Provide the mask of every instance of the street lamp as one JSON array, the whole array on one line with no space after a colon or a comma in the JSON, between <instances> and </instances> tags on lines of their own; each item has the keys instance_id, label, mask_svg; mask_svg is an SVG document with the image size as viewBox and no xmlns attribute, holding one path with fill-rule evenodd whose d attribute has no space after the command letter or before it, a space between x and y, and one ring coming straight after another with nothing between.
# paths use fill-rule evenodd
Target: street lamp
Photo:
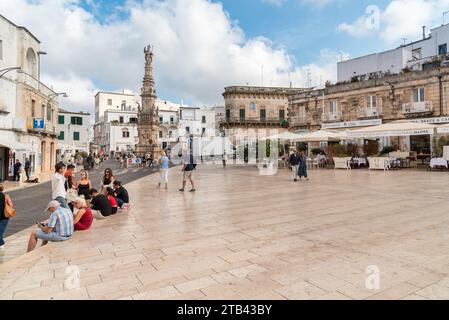
<instances>
[{"instance_id":1,"label":"street lamp","mask_svg":"<svg viewBox=\"0 0 449 320\"><path fill-rule=\"evenodd\" d=\"M21 70L21 67L11 67L9 68L8 68L0 70L0 79L7 73L11 71L17 70Z\"/></svg>"},{"instance_id":2,"label":"street lamp","mask_svg":"<svg viewBox=\"0 0 449 320\"><path fill-rule=\"evenodd\" d=\"M49 100L47 104L50 104L52 100L59 96L61 96L65 98L69 98L68 97L67 93L63 92L64 93L55 93L49 96Z\"/></svg>"}]
</instances>

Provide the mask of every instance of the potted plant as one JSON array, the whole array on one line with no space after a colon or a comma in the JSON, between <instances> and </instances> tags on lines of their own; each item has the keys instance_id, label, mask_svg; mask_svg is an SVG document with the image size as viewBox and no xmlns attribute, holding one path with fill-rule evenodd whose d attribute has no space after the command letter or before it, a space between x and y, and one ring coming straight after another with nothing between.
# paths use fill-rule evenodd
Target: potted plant
<instances>
[{"instance_id":1,"label":"potted plant","mask_svg":"<svg viewBox=\"0 0 449 320\"><path fill-rule=\"evenodd\" d=\"M354 145L347 145L337 144L333 146L333 155L334 169L351 169L350 165L350 161L352 157L352 151L354 147Z\"/></svg>"}]
</instances>

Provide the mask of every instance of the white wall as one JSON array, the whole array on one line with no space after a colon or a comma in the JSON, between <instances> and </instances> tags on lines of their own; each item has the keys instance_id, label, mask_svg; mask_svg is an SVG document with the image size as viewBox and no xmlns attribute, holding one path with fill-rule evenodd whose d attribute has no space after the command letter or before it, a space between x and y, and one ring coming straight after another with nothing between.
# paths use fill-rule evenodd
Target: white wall
<instances>
[{"instance_id":1,"label":"white wall","mask_svg":"<svg viewBox=\"0 0 449 320\"><path fill-rule=\"evenodd\" d=\"M385 72L389 70L393 73L400 73L405 66L413 67L418 70L421 70L422 63L426 62L428 58L438 55L438 47L442 44L449 44L449 24L432 29L430 38L422 39L407 45L391 50L361 57L338 63L337 67L338 73L338 81L349 81L354 75L364 75L369 73L381 71ZM421 49L421 55L422 61L412 61L412 51L416 49Z\"/></svg>"},{"instance_id":2,"label":"white wall","mask_svg":"<svg viewBox=\"0 0 449 320\"><path fill-rule=\"evenodd\" d=\"M99 92L95 98L95 122L97 123L102 121L104 114L107 110L113 110L120 111L122 107L122 102L125 101L127 109L133 111L138 112L138 104L140 104L141 98L132 94L109 93L105 92ZM112 100L112 104L110 106L108 103L109 98Z\"/></svg>"},{"instance_id":3,"label":"white wall","mask_svg":"<svg viewBox=\"0 0 449 320\"><path fill-rule=\"evenodd\" d=\"M64 140L58 140L58 149L60 149L67 146L73 146L78 149L88 150L89 134L89 114L71 113L67 113L59 111L59 116L64 116L64 124L59 124L59 118L58 121L58 136L64 130ZM77 125L71 124L71 117L82 117L82 125ZM79 141L73 140L74 132L80 132L80 137ZM62 147L60 148L59 143Z\"/></svg>"}]
</instances>

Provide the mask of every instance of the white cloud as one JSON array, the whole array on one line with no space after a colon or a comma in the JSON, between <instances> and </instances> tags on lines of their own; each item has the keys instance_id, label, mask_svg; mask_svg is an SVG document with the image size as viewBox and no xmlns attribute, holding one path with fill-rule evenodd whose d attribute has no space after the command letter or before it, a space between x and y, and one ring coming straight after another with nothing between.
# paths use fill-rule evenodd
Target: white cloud
<instances>
[{"instance_id":1,"label":"white cloud","mask_svg":"<svg viewBox=\"0 0 449 320\"><path fill-rule=\"evenodd\" d=\"M371 34L378 35L384 41L389 44L398 43L402 38L406 38L410 41L419 40L422 36L422 26L426 25L428 29L442 24L442 13L449 10L449 0L392 0L383 11L379 11L379 19L377 27L372 27L377 24L372 22L373 11L367 10L366 14L358 18L352 23L343 23L339 25L338 30L355 37L363 37Z\"/></svg>"},{"instance_id":2,"label":"white cloud","mask_svg":"<svg viewBox=\"0 0 449 320\"><path fill-rule=\"evenodd\" d=\"M319 84L320 74L323 82L328 79L334 80L337 57L332 63L320 56L315 63L305 66L296 66L293 59L284 49L275 47L267 38L246 38L244 33L224 10L221 4L203 0L159 0L129 1L122 7L126 20L117 16L103 17L101 23L90 13L81 8L78 0L45 0L29 2L25 0L1 0L0 12L16 23L28 27L42 42L42 50L49 52L43 59L44 79L61 91L67 91L70 97L67 101L68 108L93 111L95 90L129 88L138 92L142 82L144 61L143 48L150 43L155 46L155 75L158 94L185 100L194 104L223 104L222 92L225 86L246 84L261 85L261 66L264 66L265 84L288 86L289 75L294 85L303 86L307 81L307 70L311 70L314 84Z\"/></svg>"},{"instance_id":3,"label":"white cloud","mask_svg":"<svg viewBox=\"0 0 449 320\"><path fill-rule=\"evenodd\" d=\"M369 35L369 34L372 30L366 27L366 24L365 17L359 17L356 21L350 24L351 23L343 23L338 26L338 31L345 32L354 37L360 38Z\"/></svg>"}]
</instances>

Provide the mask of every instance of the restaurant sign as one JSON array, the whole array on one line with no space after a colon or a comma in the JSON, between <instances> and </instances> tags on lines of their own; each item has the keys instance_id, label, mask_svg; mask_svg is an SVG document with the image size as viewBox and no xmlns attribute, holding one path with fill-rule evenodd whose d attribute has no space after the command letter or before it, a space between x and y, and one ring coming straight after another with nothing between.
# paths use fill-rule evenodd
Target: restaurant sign
<instances>
[{"instance_id":1,"label":"restaurant sign","mask_svg":"<svg viewBox=\"0 0 449 320\"><path fill-rule=\"evenodd\" d=\"M373 120L368 120L350 121L346 122L330 123L326 123L322 125L322 129L329 129L348 128L359 127L374 126L381 125L382 123L382 119L371 119Z\"/></svg>"},{"instance_id":2,"label":"restaurant sign","mask_svg":"<svg viewBox=\"0 0 449 320\"><path fill-rule=\"evenodd\" d=\"M408 136L429 135L433 135L435 130L431 129L416 129L418 130L413 130L383 131L368 133L369 132L362 133L364 132L350 132L347 134L351 137L356 138L370 138L391 137Z\"/></svg>"},{"instance_id":3,"label":"restaurant sign","mask_svg":"<svg viewBox=\"0 0 449 320\"><path fill-rule=\"evenodd\" d=\"M449 116L447 116L445 117L426 118L418 119L414 119L409 120L407 121L417 123L434 124L440 124L449 123Z\"/></svg>"}]
</instances>

